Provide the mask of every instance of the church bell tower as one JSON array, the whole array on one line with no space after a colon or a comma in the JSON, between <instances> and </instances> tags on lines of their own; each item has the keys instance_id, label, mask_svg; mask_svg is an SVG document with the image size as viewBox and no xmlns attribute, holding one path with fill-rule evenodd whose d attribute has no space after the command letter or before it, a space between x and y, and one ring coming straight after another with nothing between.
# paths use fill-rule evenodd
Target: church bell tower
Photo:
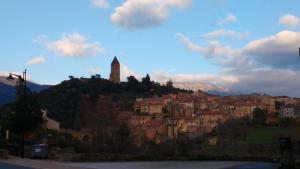
<instances>
[{"instance_id":1,"label":"church bell tower","mask_svg":"<svg viewBox=\"0 0 300 169\"><path fill-rule=\"evenodd\" d=\"M120 83L120 64L117 58L115 56L111 64L111 71L110 75L109 80L114 83Z\"/></svg>"}]
</instances>

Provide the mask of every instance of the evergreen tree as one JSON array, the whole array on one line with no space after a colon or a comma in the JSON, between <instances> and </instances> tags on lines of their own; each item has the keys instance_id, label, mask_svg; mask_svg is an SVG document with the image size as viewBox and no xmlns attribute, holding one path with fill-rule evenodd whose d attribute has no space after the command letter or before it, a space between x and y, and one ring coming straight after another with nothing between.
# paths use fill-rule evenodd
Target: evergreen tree
<instances>
[{"instance_id":1,"label":"evergreen tree","mask_svg":"<svg viewBox=\"0 0 300 169\"><path fill-rule=\"evenodd\" d=\"M147 74L146 77L142 78L142 83L146 85L147 85L151 84L151 80L149 74Z\"/></svg>"},{"instance_id":2,"label":"evergreen tree","mask_svg":"<svg viewBox=\"0 0 300 169\"><path fill-rule=\"evenodd\" d=\"M167 87L169 88L173 88L173 82L170 80L168 80L166 84Z\"/></svg>"},{"instance_id":3,"label":"evergreen tree","mask_svg":"<svg viewBox=\"0 0 300 169\"><path fill-rule=\"evenodd\" d=\"M16 134L25 133L23 132L33 131L42 121L42 114L40 110L40 107L35 98L28 88L24 88L23 84L19 83L16 87L17 91L17 97L15 102L13 103L12 108L12 112L11 121L13 130Z\"/></svg>"},{"instance_id":4,"label":"evergreen tree","mask_svg":"<svg viewBox=\"0 0 300 169\"><path fill-rule=\"evenodd\" d=\"M256 124L261 125L265 125L266 123L266 111L259 108L255 108L253 111L253 122Z\"/></svg>"},{"instance_id":5,"label":"evergreen tree","mask_svg":"<svg viewBox=\"0 0 300 169\"><path fill-rule=\"evenodd\" d=\"M142 78L142 83L147 89L148 90L153 88L154 87L149 75L148 73L146 76L147 77Z\"/></svg>"}]
</instances>

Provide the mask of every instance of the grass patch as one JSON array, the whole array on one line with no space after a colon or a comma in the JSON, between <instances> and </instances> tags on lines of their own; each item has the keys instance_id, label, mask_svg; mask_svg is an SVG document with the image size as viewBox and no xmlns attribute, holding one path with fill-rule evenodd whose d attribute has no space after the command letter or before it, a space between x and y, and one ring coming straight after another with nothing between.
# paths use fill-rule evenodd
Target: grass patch
<instances>
[{"instance_id":1,"label":"grass patch","mask_svg":"<svg viewBox=\"0 0 300 169\"><path fill-rule=\"evenodd\" d=\"M254 144L276 144L278 143L278 139L282 136L292 136L292 135L294 128L292 127L253 127L255 128L251 128L249 132L247 134L245 140L247 143Z\"/></svg>"}]
</instances>

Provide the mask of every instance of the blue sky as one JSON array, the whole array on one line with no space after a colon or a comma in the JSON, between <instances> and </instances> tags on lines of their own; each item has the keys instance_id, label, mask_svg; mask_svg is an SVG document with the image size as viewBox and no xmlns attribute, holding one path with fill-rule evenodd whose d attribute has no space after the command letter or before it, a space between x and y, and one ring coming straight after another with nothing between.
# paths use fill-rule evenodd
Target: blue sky
<instances>
[{"instance_id":1,"label":"blue sky","mask_svg":"<svg viewBox=\"0 0 300 169\"><path fill-rule=\"evenodd\" d=\"M300 0L249 0L245 1L231 0L100 0L51 0L46 1L34 0L21 1L17 0L2 0L0 7L0 39L1 53L0 71L2 75L8 72L19 72L27 68L31 79L39 83L48 84L54 84L66 79L70 75L87 77L94 73L99 73L103 77L108 78L112 56L117 56L122 65L123 79L130 74L140 77L148 73L155 80L162 82L169 79L174 81L195 82L205 82L223 86L230 89L248 92L263 92L277 95L284 94L300 97L300 93L292 92L297 89L300 80L297 53L300 42Z\"/></svg>"}]
</instances>

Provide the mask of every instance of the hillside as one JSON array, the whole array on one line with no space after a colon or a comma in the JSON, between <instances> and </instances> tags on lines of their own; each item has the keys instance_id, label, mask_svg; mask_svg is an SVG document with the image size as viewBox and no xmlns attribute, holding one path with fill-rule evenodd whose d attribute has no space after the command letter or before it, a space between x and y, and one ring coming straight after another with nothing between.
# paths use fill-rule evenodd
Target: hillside
<instances>
[{"instance_id":1,"label":"hillside","mask_svg":"<svg viewBox=\"0 0 300 169\"><path fill-rule=\"evenodd\" d=\"M12 80L7 80L6 77L2 76L0 76L0 106L11 102L15 100L16 94L15 86L17 81L17 79ZM50 87L49 85L40 85L29 81L27 84L27 87L33 92L39 92L46 89Z\"/></svg>"},{"instance_id":2,"label":"hillside","mask_svg":"<svg viewBox=\"0 0 300 169\"><path fill-rule=\"evenodd\" d=\"M3 83L0 83L0 106L11 102L15 100L15 95L16 91L14 87L7 85Z\"/></svg>"},{"instance_id":3,"label":"hillside","mask_svg":"<svg viewBox=\"0 0 300 169\"><path fill-rule=\"evenodd\" d=\"M67 128L79 129L83 127L96 127L92 125L98 125L100 120L113 118L114 115L121 110L126 111L133 110L133 106L134 100L138 97L152 97L156 95L158 96L169 93L188 92L192 92L186 90L162 86L159 84L144 78L142 82L137 81L133 76L128 82L122 82L119 84L115 84L106 79L93 77L95 78L73 78L43 91L37 95L39 101L43 108L46 108L51 116L61 122L62 122L62 127Z\"/></svg>"}]
</instances>

